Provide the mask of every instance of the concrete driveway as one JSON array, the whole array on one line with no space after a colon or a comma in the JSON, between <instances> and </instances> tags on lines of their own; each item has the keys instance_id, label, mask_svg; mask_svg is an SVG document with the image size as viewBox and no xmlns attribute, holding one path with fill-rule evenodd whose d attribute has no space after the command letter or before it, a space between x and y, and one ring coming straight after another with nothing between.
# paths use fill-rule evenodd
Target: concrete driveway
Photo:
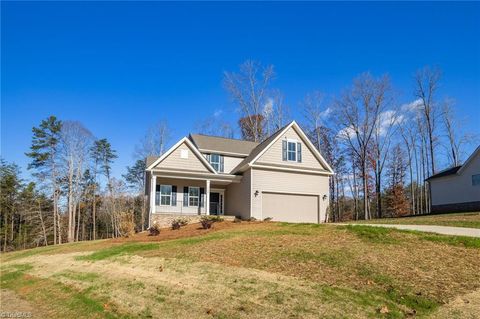
<instances>
[{"instance_id":1,"label":"concrete driveway","mask_svg":"<svg viewBox=\"0 0 480 319\"><path fill-rule=\"evenodd\" d=\"M382 227L399 229L404 230L410 230L435 233L446 235L464 236L480 238L480 229L473 228L455 227L446 226L424 225L412 225L390 224L347 224L350 225L371 226L376 227Z\"/></svg>"}]
</instances>

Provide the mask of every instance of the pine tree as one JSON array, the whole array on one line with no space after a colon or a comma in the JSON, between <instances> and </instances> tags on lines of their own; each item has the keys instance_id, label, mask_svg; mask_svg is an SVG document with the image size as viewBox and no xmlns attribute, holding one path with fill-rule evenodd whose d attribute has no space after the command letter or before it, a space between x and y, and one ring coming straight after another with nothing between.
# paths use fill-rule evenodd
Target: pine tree
<instances>
[{"instance_id":1,"label":"pine tree","mask_svg":"<svg viewBox=\"0 0 480 319\"><path fill-rule=\"evenodd\" d=\"M96 185L97 174L103 174L106 178L107 182L107 186L110 195L112 195L111 172L111 165L118 156L116 155L116 151L112 149L111 145L107 139L101 139L95 141L91 149L91 154L94 162L94 166L93 177ZM93 238L96 239L96 188L94 185L93 196L93 226ZM112 224L114 224L113 219L113 210L112 213Z\"/></svg>"},{"instance_id":2,"label":"pine tree","mask_svg":"<svg viewBox=\"0 0 480 319\"><path fill-rule=\"evenodd\" d=\"M51 116L41 122L39 127L33 127L32 130L33 134L31 148L30 146L31 151L25 154L32 159L27 169L35 169L36 171L35 175L42 181L48 181L51 189L53 202L54 234L54 243L61 243L62 239L61 238L60 222L58 207L59 190L58 181L59 175L57 161L58 151L62 126L62 122L54 116ZM57 239L57 231L58 233L58 242Z\"/></svg>"}]
</instances>

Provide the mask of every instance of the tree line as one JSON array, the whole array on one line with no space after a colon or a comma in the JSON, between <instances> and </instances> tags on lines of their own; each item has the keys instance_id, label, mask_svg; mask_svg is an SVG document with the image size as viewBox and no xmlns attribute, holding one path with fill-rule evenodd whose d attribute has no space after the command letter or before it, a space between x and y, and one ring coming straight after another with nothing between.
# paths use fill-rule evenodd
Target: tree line
<instances>
[{"instance_id":1,"label":"tree line","mask_svg":"<svg viewBox=\"0 0 480 319\"><path fill-rule=\"evenodd\" d=\"M440 98L441 71L437 68L425 67L415 73L412 79L412 103L398 105L398 94L387 75L377 76L366 73L360 75L336 97L319 91L308 92L298 106L302 116L296 118L316 147L336 172L330 179L329 213L326 221L378 218L411 214L425 214L429 212L429 195L425 179L438 171L438 167L459 165L464 155L463 147L476 141L474 136L460 131L453 100ZM112 165L117 158L116 151L106 138L97 138L79 121L63 121L51 115L32 130L31 148L25 155L30 159L28 170L33 178L27 181L22 180L20 169L16 164L0 160L1 250L5 251L79 241L122 236L126 231L124 225L135 225L136 231L143 231L148 223L147 202L144 192L145 157L162 155L171 143L171 130L167 120L161 120L148 129L135 148L133 163L120 178L112 176ZM209 117L197 123L196 132L233 138L238 130L241 139L260 142L291 121L292 113L281 91L273 87L276 74L273 65L265 66L255 61L245 61L236 72L225 72L223 84L231 99L238 116L237 123L232 124L217 116Z\"/></svg>"},{"instance_id":2,"label":"tree line","mask_svg":"<svg viewBox=\"0 0 480 319\"><path fill-rule=\"evenodd\" d=\"M398 104L399 92L394 87L388 75L375 76L367 72L359 75L337 95L330 95L318 90L307 93L296 109L303 113L301 118L295 117L314 144L334 170L335 174L330 180L330 193L328 221L336 221L348 219L366 219L429 213L430 208L427 178L439 171L439 167L459 166L465 154L463 149L469 144L478 143L478 137L461 130L461 119L457 118L454 99L441 97L442 72L439 68L427 66L416 71L412 77L410 103L402 105ZM224 72L224 85L239 113L238 125L241 137L246 140L260 142L292 120L289 106L285 102L284 94L271 86L276 76L273 65L265 66L255 61L245 61L236 72ZM231 137L232 125L210 121L202 123L207 133L212 131L211 126L228 129L217 129L216 133L227 137Z\"/></svg>"}]
</instances>

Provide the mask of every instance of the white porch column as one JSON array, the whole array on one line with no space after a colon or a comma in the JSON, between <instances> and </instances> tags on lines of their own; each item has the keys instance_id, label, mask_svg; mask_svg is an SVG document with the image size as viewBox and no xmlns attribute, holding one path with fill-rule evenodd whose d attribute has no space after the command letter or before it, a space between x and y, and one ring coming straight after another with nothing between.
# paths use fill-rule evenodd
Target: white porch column
<instances>
[{"instance_id":1,"label":"white porch column","mask_svg":"<svg viewBox=\"0 0 480 319\"><path fill-rule=\"evenodd\" d=\"M155 205L156 184L156 176L152 174L150 189L150 216L148 224L150 228L151 224L152 214L155 213L156 206Z\"/></svg>"},{"instance_id":2,"label":"white porch column","mask_svg":"<svg viewBox=\"0 0 480 319\"><path fill-rule=\"evenodd\" d=\"M205 201L206 215L210 215L210 180L206 180L206 197Z\"/></svg>"}]
</instances>

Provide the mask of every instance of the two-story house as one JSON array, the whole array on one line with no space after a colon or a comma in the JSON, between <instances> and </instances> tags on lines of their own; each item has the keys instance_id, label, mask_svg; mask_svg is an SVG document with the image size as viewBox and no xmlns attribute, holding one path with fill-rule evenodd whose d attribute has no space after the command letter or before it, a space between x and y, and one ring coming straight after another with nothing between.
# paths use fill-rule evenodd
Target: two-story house
<instances>
[{"instance_id":1,"label":"two-story house","mask_svg":"<svg viewBox=\"0 0 480 319\"><path fill-rule=\"evenodd\" d=\"M233 215L246 219L252 217L261 220L270 217L275 221L319 223L325 220L329 194L329 178L333 173L332 169L294 120L261 143L218 137L193 134L180 140L159 158L147 158L146 183L146 193L149 197L150 215L150 224L163 218L181 214L191 216L206 214Z\"/></svg>"}]
</instances>

